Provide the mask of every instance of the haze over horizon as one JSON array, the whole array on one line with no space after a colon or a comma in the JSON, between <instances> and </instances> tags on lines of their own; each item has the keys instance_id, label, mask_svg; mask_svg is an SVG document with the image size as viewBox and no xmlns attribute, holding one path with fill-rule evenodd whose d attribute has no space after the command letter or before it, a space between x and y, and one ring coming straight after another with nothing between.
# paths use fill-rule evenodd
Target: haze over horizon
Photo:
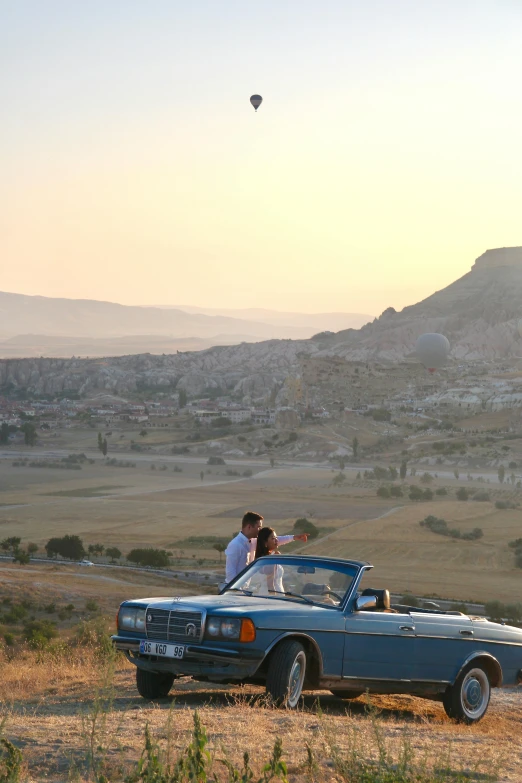
<instances>
[{"instance_id":1,"label":"haze over horizon","mask_svg":"<svg viewBox=\"0 0 522 783\"><path fill-rule=\"evenodd\" d=\"M63 0L24 0L1 9L0 93L3 109L0 196L1 290L31 295L91 299L137 305L184 301L192 307L230 309L261 308L300 313L350 312L379 314L389 305L399 310L426 297L462 276L487 248L522 245L519 209L522 198L522 106L517 99L522 68L522 4L510 0L440 1L333 0L326 6L308 0L241 4L158 0L153 9L136 1L71 5ZM247 100L256 91L265 99L256 115Z\"/></svg>"}]
</instances>

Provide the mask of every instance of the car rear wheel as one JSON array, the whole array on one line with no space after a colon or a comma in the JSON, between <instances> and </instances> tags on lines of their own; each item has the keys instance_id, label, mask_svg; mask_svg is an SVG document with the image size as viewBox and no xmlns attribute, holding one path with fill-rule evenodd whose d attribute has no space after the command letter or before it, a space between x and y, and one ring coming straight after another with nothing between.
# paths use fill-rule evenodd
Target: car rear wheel
<instances>
[{"instance_id":1,"label":"car rear wheel","mask_svg":"<svg viewBox=\"0 0 522 783\"><path fill-rule=\"evenodd\" d=\"M306 653L301 643L295 640L288 639L282 642L273 652L270 660L266 683L266 691L276 704L294 709L299 701L302 691L305 678L307 661Z\"/></svg>"},{"instance_id":2,"label":"car rear wheel","mask_svg":"<svg viewBox=\"0 0 522 783\"><path fill-rule=\"evenodd\" d=\"M470 664L459 676L453 686L449 687L443 697L443 703L447 716L460 722L470 724L477 722L485 715L489 704L491 692L491 685L487 671L479 664Z\"/></svg>"},{"instance_id":3,"label":"car rear wheel","mask_svg":"<svg viewBox=\"0 0 522 783\"><path fill-rule=\"evenodd\" d=\"M167 673L157 673L137 668L136 671L136 683L139 694L144 698L148 700L152 700L164 698L168 695L174 680L174 675Z\"/></svg>"},{"instance_id":4,"label":"car rear wheel","mask_svg":"<svg viewBox=\"0 0 522 783\"><path fill-rule=\"evenodd\" d=\"M345 700L352 700L357 698L362 695L365 691L359 691L337 690L331 690L332 695L338 698Z\"/></svg>"}]
</instances>

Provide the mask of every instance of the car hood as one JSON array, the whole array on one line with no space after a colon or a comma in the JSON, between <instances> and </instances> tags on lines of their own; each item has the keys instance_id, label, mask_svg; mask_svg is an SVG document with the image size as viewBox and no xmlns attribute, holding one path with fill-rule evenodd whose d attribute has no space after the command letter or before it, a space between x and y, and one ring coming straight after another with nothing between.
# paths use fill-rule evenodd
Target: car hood
<instances>
[{"instance_id":1,"label":"car hood","mask_svg":"<svg viewBox=\"0 0 522 783\"><path fill-rule=\"evenodd\" d=\"M333 607L326 607L309 604L297 599L264 598L234 594L226 594L224 595L206 595L183 598L155 598L132 600L127 603L146 605L148 607L173 611L192 611L205 610L214 614L229 615L250 615L258 613L283 614L287 615L290 611L293 617L333 611Z\"/></svg>"}]
</instances>

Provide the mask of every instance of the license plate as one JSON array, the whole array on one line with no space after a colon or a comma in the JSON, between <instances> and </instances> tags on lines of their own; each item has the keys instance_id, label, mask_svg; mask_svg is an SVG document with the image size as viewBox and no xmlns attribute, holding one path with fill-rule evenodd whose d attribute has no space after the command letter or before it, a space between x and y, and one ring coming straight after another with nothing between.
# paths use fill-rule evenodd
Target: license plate
<instances>
[{"instance_id":1,"label":"license plate","mask_svg":"<svg viewBox=\"0 0 522 783\"><path fill-rule=\"evenodd\" d=\"M183 658L184 652L184 645L176 645L159 642L141 641L140 642L140 653L143 654L179 659Z\"/></svg>"}]
</instances>

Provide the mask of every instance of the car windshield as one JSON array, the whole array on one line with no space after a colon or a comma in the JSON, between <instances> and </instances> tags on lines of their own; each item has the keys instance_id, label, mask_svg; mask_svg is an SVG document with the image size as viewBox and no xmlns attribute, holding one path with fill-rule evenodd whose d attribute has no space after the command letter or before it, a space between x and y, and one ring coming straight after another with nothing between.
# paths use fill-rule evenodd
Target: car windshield
<instances>
[{"instance_id":1,"label":"car windshield","mask_svg":"<svg viewBox=\"0 0 522 783\"><path fill-rule=\"evenodd\" d=\"M244 574L232 581L225 590L251 596L288 600L337 607L343 602L357 572L357 568L348 564L324 563L312 560L306 562L292 558L273 555L256 560Z\"/></svg>"}]
</instances>

